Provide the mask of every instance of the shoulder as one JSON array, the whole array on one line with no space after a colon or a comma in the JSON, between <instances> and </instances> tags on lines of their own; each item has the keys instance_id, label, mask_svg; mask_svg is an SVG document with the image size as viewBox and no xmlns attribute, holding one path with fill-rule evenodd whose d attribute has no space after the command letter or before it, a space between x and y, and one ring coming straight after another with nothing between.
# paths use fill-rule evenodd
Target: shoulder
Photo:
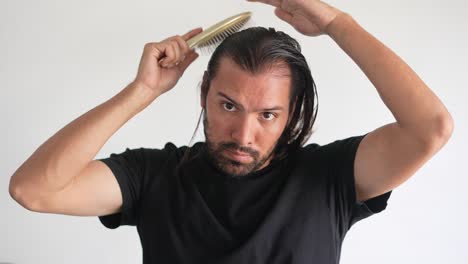
<instances>
[{"instance_id":1,"label":"shoulder","mask_svg":"<svg viewBox=\"0 0 468 264\"><path fill-rule=\"evenodd\" d=\"M298 151L299 157L305 157L309 158L311 157L325 159L331 159L342 156L354 156L357 149L360 143L366 134L362 134L364 135L359 135L338 139L325 144L311 143L307 144L304 146L300 147Z\"/></svg>"},{"instance_id":2,"label":"shoulder","mask_svg":"<svg viewBox=\"0 0 468 264\"><path fill-rule=\"evenodd\" d=\"M179 146L172 142L166 142L162 148L153 148L143 147L131 149L127 149L127 151L131 151L136 153L140 153L143 155L150 157L165 156L169 157L180 158L188 152L199 152L203 148L204 144L203 142L198 142L191 146L183 145L179 145Z\"/></svg>"},{"instance_id":3,"label":"shoulder","mask_svg":"<svg viewBox=\"0 0 468 264\"><path fill-rule=\"evenodd\" d=\"M131 148L127 147L122 153L112 153L109 157L101 159L103 162L110 163L118 163L127 166L131 166L150 172L161 171L161 168L165 168L169 169L184 161L190 160L191 158L196 156L200 153L204 146L204 142L198 142L191 146L184 145L178 146L172 142L167 142L161 147L137 147Z\"/></svg>"},{"instance_id":4,"label":"shoulder","mask_svg":"<svg viewBox=\"0 0 468 264\"><path fill-rule=\"evenodd\" d=\"M198 142L191 146L183 145L178 146L172 142L167 142L162 149L154 148L145 148L143 149L150 158L152 157L155 158L164 156L170 159L180 160L184 158L192 157L199 154L203 150L205 146L205 142Z\"/></svg>"}]
</instances>

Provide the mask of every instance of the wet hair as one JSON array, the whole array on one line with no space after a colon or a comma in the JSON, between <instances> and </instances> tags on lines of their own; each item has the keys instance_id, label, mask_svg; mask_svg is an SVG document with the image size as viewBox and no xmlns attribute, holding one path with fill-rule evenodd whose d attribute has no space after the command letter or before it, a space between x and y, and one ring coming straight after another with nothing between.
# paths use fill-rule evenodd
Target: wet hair
<instances>
[{"instance_id":1,"label":"wet hair","mask_svg":"<svg viewBox=\"0 0 468 264\"><path fill-rule=\"evenodd\" d=\"M301 52L301 48L299 44L296 40L285 33L274 29L275 28L252 27L233 34L224 40L215 50L208 63L207 69L201 85L201 94L202 100L206 99L211 82L218 72L220 67L220 62L222 58L229 58L243 70L252 74L256 74L264 72L272 67L284 66L288 66L291 74L291 87L289 105L289 117L288 122L277 143L272 155L274 159L281 159L286 157L289 151L297 149L305 144L313 132L312 128L317 116L318 106L318 100L316 86L305 58Z\"/></svg>"}]
</instances>

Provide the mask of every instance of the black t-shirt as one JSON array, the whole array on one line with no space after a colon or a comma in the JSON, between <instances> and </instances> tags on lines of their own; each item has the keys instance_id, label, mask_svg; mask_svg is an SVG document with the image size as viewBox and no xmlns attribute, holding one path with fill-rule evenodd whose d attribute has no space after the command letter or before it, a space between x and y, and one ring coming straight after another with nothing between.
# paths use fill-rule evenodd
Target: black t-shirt
<instances>
[{"instance_id":1,"label":"black t-shirt","mask_svg":"<svg viewBox=\"0 0 468 264\"><path fill-rule=\"evenodd\" d=\"M168 143L163 149L151 149L147 148L127 149L123 152L100 160L109 166L117 179L122 192L123 204L121 212L99 217L103 225L112 229L122 225L133 225L137 227L143 250L143 263L218 263L227 264L250 263L293 264L306 263L339 264L342 243L346 233L355 222L385 209L391 191L361 203L357 201L354 184L354 159L358 145L365 135L335 141L326 145L309 144L292 153L284 161L273 163L258 171L244 177L232 177L216 169L206 157L206 144L200 141L190 148L190 160L178 166L187 148Z\"/></svg>"}]
</instances>

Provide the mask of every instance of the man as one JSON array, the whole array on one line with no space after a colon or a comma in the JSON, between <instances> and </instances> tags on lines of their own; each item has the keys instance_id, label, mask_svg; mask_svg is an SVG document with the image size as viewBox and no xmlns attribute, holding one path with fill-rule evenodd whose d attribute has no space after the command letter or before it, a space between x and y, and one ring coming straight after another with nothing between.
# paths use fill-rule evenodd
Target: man
<instances>
[{"instance_id":1,"label":"man","mask_svg":"<svg viewBox=\"0 0 468 264\"><path fill-rule=\"evenodd\" d=\"M177 147L169 142L163 149L130 149L101 160L92 159L113 133L162 94L172 89L185 70L198 56L189 50L185 41L200 32L198 28L180 37L175 36L158 43L148 43L145 47L135 80L116 96L70 123L42 145L13 175L9 191L15 200L31 211L77 215L97 216L106 227L115 228L121 225L136 225L142 242L143 263L338 263L344 235L354 223L384 209L392 190L408 179L448 141L454 127L451 116L436 96L401 59L358 25L350 15L319 1L265 1L259 1L276 6L275 14L305 35L312 36L327 34L355 61L375 86L384 103L392 112L396 121L366 134L335 141L327 145L309 144L304 146L310 135L315 118L315 85L297 42L285 34L272 29L254 28L234 34L223 42L214 53L203 78L201 97L206 142L199 142L191 147Z\"/></svg>"}]
</instances>

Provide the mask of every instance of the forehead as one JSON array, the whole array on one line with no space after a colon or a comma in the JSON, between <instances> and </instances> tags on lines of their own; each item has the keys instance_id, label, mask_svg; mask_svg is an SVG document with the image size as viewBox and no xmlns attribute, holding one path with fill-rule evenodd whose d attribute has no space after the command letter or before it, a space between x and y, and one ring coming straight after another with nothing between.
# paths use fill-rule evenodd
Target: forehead
<instances>
[{"instance_id":1,"label":"forehead","mask_svg":"<svg viewBox=\"0 0 468 264\"><path fill-rule=\"evenodd\" d=\"M280 63L274 64L270 67L266 67L257 73L253 74L244 70L230 59L225 57L220 60L219 69L211 83L209 93L215 95L221 92L227 95L238 102L245 104L246 107L263 107L282 106L286 108L289 104L289 98L291 86L291 76L289 68L285 63Z\"/></svg>"}]
</instances>

